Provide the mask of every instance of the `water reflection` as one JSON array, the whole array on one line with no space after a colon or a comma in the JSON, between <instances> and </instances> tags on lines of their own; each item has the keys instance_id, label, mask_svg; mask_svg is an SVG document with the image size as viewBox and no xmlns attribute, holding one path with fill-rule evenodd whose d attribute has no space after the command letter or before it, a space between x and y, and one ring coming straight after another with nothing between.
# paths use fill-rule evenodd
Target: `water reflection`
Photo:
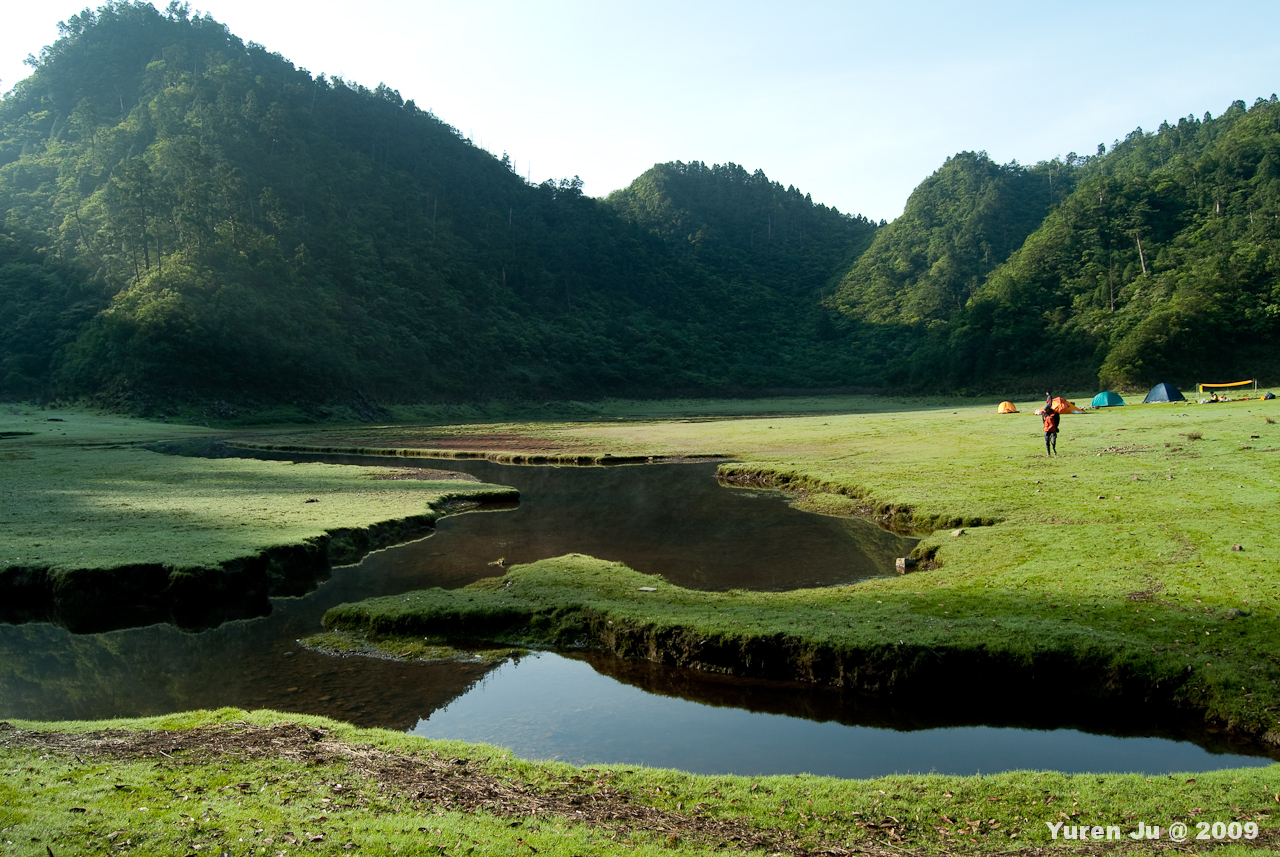
<instances>
[{"instance_id":1,"label":"water reflection","mask_svg":"<svg viewBox=\"0 0 1280 857\"><path fill-rule=\"evenodd\" d=\"M983 726L936 728L908 732L713 706L648 693L598 673L589 663L544 652L500 667L467 693L416 725L412 732L426 737L490 743L510 748L521 758L561 760L579 765L610 763L674 768L704 774L766 775L808 773L848 778L878 777L898 773L938 773L963 775L1043 768L1067 772L1141 772L1149 775L1268 765L1271 760L1232 755L1216 755L1196 745L1163 738L1125 738L1061 729L1051 731Z\"/></svg>"},{"instance_id":2,"label":"water reflection","mask_svg":"<svg viewBox=\"0 0 1280 857\"><path fill-rule=\"evenodd\" d=\"M918 541L891 533L866 520L818 516L791 509L780 492L725 488L715 480L715 463L600 467L511 466L480 460L416 460L420 466L466 472L487 483L513 486L522 493L518 509L487 517L463 516L441 520L437 539L369 558L382 569L430 575L436 586L455 587L502 571L488 564L502 558L507 566L575 552L622 563L642 573L659 574L678 586L706 590L781 590L852 583L874 576L894 574L894 559L908 554ZM405 467L403 459L289 455L282 458Z\"/></svg>"},{"instance_id":3,"label":"water reflection","mask_svg":"<svg viewBox=\"0 0 1280 857\"><path fill-rule=\"evenodd\" d=\"M890 572L893 559L913 544L865 522L806 515L790 508L779 493L722 488L714 478L715 464L636 466L605 468L503 466L483 461L394 461L364 458L359 463L456 469L522 491L521 505L507 510L471 512L443 519L432 537L368 555L359 566L339 568L304 597L271 599L269 616L228 622L193 634L164 625L79 635L46 623L0 626L0 717L49 720L124 717L230 705L322 714L362 725L404 729L463 692L489 668L470 664L407 665L384 661L332 659L301 650L295 640L318 632L324 611L337 604L436 586L454 588L503 570L489 563L503 557L508 565L577 551L615 560L685 585L709 588L779 588L848 581Z\"/></svg>"}]
</instances>

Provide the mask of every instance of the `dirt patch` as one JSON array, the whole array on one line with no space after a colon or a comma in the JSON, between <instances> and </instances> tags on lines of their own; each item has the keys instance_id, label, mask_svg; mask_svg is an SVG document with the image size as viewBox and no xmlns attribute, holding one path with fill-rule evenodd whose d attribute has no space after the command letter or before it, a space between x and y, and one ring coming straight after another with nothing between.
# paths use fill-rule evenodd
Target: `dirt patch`
<instances>
[{"instance_id":1,"label":"dirt patch","mask_svg":"<svg viewBox=\"0 0 1280 857\"><path fill-rule=\"evenodd\" d=\"M616 772L589 769L563 782L537 786L493 773L480 760L441 757L433 752L426 755L402 755L336 740L324 729L294 724L141 732L110 730L80 734L15 730L9 723L0 723L0 746L83 757L91 755L123 760L153 760L163 765L201 764L227 756L243 761L268 758L292 760L308 765L346 763L380 787L414 801L430 802L447 811L480 812L515 818L556 814L623 835L643 832L670 839L694 840L717 847L744 850L762 849L793 855L843 855L855 853L833 843L801 842L799 835L787 830L760 830L745 820L711 818L697 813L672 813L635 802L630 794L616 785ZM861 844L857 853L884 855L903 852Z\"/></svg>"}]
</instances>

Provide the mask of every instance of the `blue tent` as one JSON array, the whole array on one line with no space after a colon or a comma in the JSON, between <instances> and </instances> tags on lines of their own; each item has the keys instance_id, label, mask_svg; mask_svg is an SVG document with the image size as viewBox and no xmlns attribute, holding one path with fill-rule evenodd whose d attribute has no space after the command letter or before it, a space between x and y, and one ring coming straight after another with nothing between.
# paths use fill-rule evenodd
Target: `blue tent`
<instances>
[{"instance_id":1,"label":"blue tent","mask_svg":"<svg viewBox=\"0 0 1280 857\"><path fill-rule=\"evenodd\" d=\"M1160 383L1151 388L1143 403L1165 402L1186 401L1183 395L1174 385L1167 383Z\"/></svg>"},{"instance_id":2,"label":"blue tent","mask_svg":"<svg viewBox=\"0 0 1280 857\"><path fill-rule=\"evenodd\" d=\"M1097 394L1092 400L1091 407L1097 408L1106 407L1123 406L1125 403L1121 396L1114 392L1107 391Z\"/></svg>"}]
</instances>

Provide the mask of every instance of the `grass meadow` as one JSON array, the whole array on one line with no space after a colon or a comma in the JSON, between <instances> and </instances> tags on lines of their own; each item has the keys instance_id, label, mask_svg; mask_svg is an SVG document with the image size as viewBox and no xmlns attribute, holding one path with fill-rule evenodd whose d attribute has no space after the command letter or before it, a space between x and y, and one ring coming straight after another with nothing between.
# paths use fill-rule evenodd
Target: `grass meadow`
<instances>
[{"instance_id":1,"label":"grass meadow","mask_svg":"<svg viewBox=\"0 0 1280 857\"><path fill-rule=\"evenodd\" d=\"M1035 401L1019 402L1020 414L996 415L994 401L845 397L733 402L605 403L500 422L222 428L246 443L394 449L545 450L596 456L730 456L724 472L795 489L805 508L837 515L860 511L933 526L916 552L928 559L918 571L844 587L786 593L696 593L587 557L554 558L516 568L461 595L430 591L396 603L349 605L347 627L388 628L447 613L460 623L500 614L534 619L546 639L610 620L636 633L691 631L725 640L772 637L851 651L922 650L1004 654L1011 663L1055 653L1105 672L1177 684L1169 700L1203 716L1206 725L1279 740L1280 560L1280 409L1275 402L1139 405L1063 416L1058 458L1045 458ZM1072 853L1160 853L1171 844L1129 840L1095 845L1051 839L1046 822L1119 827L1201 821L1261 825L1258 840L1192 842L1180 849L1236 854L1276 845L1280 767L1163 777L1017 772L976 777L902 776L857 782L809 777L702 777L667 771L524 762L499 749L432 742L293 715L224 711L109 724L18 724L0 732L0 853L338 853L547 854L700 853L735 843L747 853L989 853L1048 847ZM378 480L379 468L168 458L137 448L142 442L213 434L209 429L12 407L0 421L0 439L5 555L57 563L116 562L127 556L182 565L422 509L444 493L474 486ZM231 733L286 719L323 732L332 747L320 756L159 750L108 758L82 734L107 727L147 734L163 729ZM414 788L385 783L383 752L432 762ZM572 800L643 809L581 820ZM480 779L450 780L462 769L479 773L494 802L468 802Z\"/></svg>"}]
</instances>

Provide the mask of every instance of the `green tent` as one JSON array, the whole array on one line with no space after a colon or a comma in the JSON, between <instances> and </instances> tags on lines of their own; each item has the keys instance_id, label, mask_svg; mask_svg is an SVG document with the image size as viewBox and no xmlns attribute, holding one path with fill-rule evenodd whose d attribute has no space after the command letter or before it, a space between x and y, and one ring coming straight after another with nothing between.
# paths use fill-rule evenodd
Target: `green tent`
<instances>
[{"instance_id":1,"label":"green tent","mask_svg":"<svg viewBox=\"0 0 1280 857\"><path fill-rule=\"evenodd\" d=\"M1121 396L1114 392L1107 391L1098 393L1092 400L1091 407L1096 408L1106 407L1123 406L1125 403Z\"/></svg>"}]
</instances>

